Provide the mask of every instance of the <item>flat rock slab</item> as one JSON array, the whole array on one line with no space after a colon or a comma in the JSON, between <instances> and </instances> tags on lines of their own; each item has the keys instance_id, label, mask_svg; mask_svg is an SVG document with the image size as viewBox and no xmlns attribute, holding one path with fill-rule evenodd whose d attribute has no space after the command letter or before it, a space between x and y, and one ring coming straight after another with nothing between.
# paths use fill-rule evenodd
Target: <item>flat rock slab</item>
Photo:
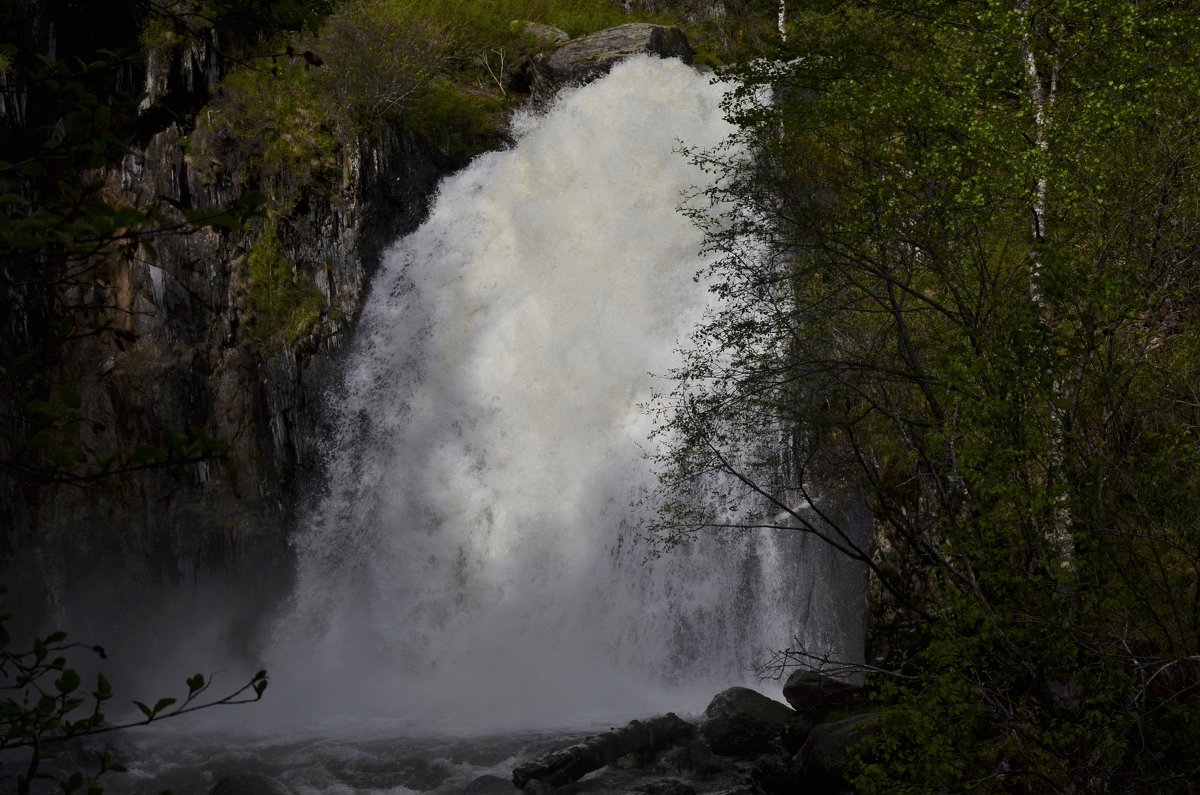
<instances>
[{"instance_id":1,"label":"flat rock slab","mask_svg":"<svg viewBox=\"0 0 1200 795\"><path fill-rule=\"evenodd\" d=\"M692 63L693 51L681 29L644 23L630 23L601 31L566 42L541 60L541 70L549 79L557 83L586 82L606 73L619 60L635 54L645 53L665 57L678 57L686 63Z\"/></svg>"}]
</instances>

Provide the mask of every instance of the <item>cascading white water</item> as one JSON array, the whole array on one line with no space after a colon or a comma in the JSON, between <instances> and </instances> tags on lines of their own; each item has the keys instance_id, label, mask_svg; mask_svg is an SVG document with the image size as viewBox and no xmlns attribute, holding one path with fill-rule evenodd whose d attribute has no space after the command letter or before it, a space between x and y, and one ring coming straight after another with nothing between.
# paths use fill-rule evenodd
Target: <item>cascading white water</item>
<instances>
[{"instance_id":1,"label":"cascading white water","mask_svg":"<svg viewBox=\"0 0 1200 795\"><path fill-rule=\"evenodd\" d=\"M789 645L799 570L790 546L763 534L704 539L645 565L636 500L654 478L642 451L653 425L640 409L655 381L676 363L677 349L710 298L696 279L702 235L677 209L685 192L708 178L676 150L680 139L690 146L711 147L730 133L718 106L724 89L678 61L639 57L624 62L599 81L564 95L546 114L521 119L515 148L481 157L443 184L426 223L390 251L365 308L339 406L338 436L330 452L329 492L297 538L299 573L295 600L277 635L273 690L284 689L320 710L405 717L424 728L554 725L635 717L659 709L699 709L715 689L750 679L748 667L766 651Z\"/></svg>"}]
</instances>

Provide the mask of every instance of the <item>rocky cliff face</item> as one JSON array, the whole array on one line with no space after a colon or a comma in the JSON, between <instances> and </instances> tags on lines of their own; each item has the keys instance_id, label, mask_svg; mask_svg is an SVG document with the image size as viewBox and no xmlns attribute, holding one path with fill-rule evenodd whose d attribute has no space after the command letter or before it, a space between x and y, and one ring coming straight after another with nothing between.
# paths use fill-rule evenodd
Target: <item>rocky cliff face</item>
<instances>
[{"instance_id":1,"label":"rocky cliff face","mask_svg":"<svg viewBox=\"0 0 1200 795\"><path fill-rule=\"evenodd\" d=\"M315 282L324 299L319 318L295 338L266 345L252 336L253 313L247 308L248 258L259 228L242 232L211 228L155 238L153 256L147 247L109 258L64 291L67 304L92 306L107 328L59 347L49 367L48 392L67 385L83 399L81 443L98 452L136 445L166 446L172 434L199 434L221 442L225 454L183 466L153 467L87 485L47 484L17 487L4 544L17 557L8 574L23 610L47 610L46 620L74 631L110 630L114 615L139 607L164 584L232 585L266 594L285 584L290 568L285 533L299 499L299 487L318 464L322 395L335 384L336 355L347 336L378 257L388 243L418 224L442 170L429 150L401 131L385 128L375 139L340 155L341 183L307 193L277 231L283 255L295 268L294 278ZM145 143L105 174L105 199L115 205L149 206L164 202L186 211L218 208L236 199L242 188L203 172L188 156L186 112L149 133ZM222 50L212 32L179 48L151 51L146 67L147 115L167 103L177 111L199 109L224 73Z\"/></svg>"},{"instance_id":2,"label":"rocky cliff face","mask_svg":"<svg viewBox=\"0 0 1200 795\"><path fill-rule=\"evenodd\" d=\"M357 147L342 147L330 172L341 177L310 185L269 226L289 270L284 279L321 291L320 313L286 338L256 334L250 270L267 221L242 230L207 227L153 237L153 249L144 245L109 256L57 295L67 305L89 307L99 331L55 348L46 365L46 395L67 387L82 400L80 444L99 453L135 446L168 447L179 433L218 441L222 454L184 465L154 466L87 484L4 484L0 494L0 518L9 518L0 540L15 560L7 575L22 609L76 634L112 638L128 622L143 621L160 595L232 591L240 604L271 604L286 590L292 570L286 532L307 498L319 491L320 444L328 430L322 412L324 394L337 386L337 354L347 339L382 249L418 224L444 167L430 149L402 130L385 128ZM232 45L212 30L166 47L150 48L143 67L124 73L120 80L145 92L137 123L142 132L137 148L103 174L105 200L113 206L163 206L174 219L231 204L246 188L220 169L220 149L207 148L204 163L193 160L188 137L224 75ZM628 25L561 45L539 69L547 72L543 92L597 77L623 56L639 51L689 59L691 51L681 31L649 25ZM40 30L51 26L33 1L27 22ZM0 121L18 125L26 122L0 107ZM26 328L26 335L46 334L48 329Z\"/></svg>"}]
</instances>

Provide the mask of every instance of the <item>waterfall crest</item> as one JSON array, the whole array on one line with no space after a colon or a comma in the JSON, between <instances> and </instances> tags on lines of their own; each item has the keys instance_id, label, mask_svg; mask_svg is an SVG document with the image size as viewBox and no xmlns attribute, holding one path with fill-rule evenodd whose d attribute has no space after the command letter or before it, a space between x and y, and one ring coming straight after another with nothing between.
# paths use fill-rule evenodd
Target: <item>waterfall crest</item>
<instances>
[{"instance_id":1,"label":"waterfall crest","mask_svg":"<svg viewBox=\"0 0 1200 795\"><path fill-rule=\"evenodd\" d=\"M407 718L424 729L562 725L639 716L660 709L700 709L716 688L747 681L751 662L789 643L797 574L790 552L768 536L707 538L644 566L635 501L654 479L642 451L653 425L640 409L659 374L676 364L677 348L710 300L705 285L696 281L702 235L677 209L684 192L708 179L675 148L713 146L731 132L718 107L724 88L677 61L640 57L621 63L608 77L563 95L545 114L518 119L518 143L509 150L483 156L442 185L426 224L392 248L373 286L350 356L329 463L328 492L297 535L298 583L295 598L277 633L273 686L321 709Z\"/></svg>"}]
</instances>

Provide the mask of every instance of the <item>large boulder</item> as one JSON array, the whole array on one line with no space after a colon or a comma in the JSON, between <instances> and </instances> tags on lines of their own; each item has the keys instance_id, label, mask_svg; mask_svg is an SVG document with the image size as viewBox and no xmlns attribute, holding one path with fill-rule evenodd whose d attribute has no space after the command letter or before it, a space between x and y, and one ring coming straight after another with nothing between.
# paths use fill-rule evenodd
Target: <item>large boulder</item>
<instances>
[{"instance_id":1,"label":"large boulder","mask_svg":"<svg viewBox=\"0 0 1200 795\"><path fill-rule=\"evenodd\" d=\"M602 75L620 60L634 54L646 53L664 57L676 57L690 64L694 53L681 29L644 23L631 23L604 30L569 41L539 59L539 73L555 84L586 82Z\"/></svg>"},{"instance_id":2,"label":"large boulder","mask_svg":"<svg viewBox=\"0 0 1200 795\"><path fill-rule=\"evenodd\" d=\"M532 787L560 787L575 781L588 773L613 763L626 755L642 753L653 753L693 734L695 729L690 723L671 713L642 721L632 721L625 727L589 737L578 743L525 762L515 767L512 773L512 784L530 794Z\"/></svg>"},{"instance_id":3,"label":"large boulder","mask_svg":"<svg viewBox=\"0 0 1200 795\"><path fill-rule=\"evenodd\" d=\"M811 671L796 670L788 678L783 689L783 696L800 717L814 724L824 720L833 713L851 711L861 711L870 706L861 687Z\"/></svg>"},{"instance_id":4,"label":"large boulder","mask_svg":"<svg viewBox=\"0 0 1200 795\"><path fill-rule=\"evenodd\" d=\"M845 776L850 749L865 738L879 731L879 713L870 712L855 715L836 722L820 724L814 727L803 747L796 758L798 777L814 788L838 791L846 786Z\"/></svg>"},{"instance_id":5,"label":"large boulder","mask_svg":"<svg viewBox=\"0 0 1200 795\"><path fill-rule=\"evenodd\" d=\"M772 741L779 736L795 714L791 708L748 688L734 687L717 694L707 708L699 727L701 736L714 753L733 756L747 756L762 753L770 749Z\"/></svg>"}]
</instances>

